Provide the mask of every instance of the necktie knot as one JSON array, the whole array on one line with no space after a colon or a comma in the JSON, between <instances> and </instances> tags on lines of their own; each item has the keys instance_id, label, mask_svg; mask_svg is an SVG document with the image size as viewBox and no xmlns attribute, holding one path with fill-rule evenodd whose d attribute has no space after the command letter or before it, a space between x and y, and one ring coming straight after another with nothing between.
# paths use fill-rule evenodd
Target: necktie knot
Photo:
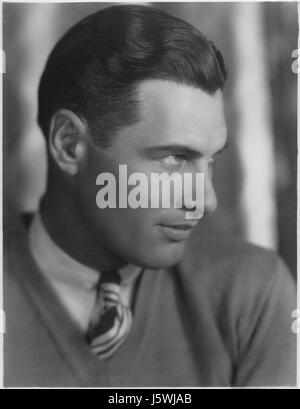
<instances>
[{"instance_id":1,"label":"necktie knot","mask_svg":"<svg viewBox=\"0 0 300 409\"><path fill-rule=\"evenodd\" d=\"M105 284L114 284L120 286L121 282L121 277L118 271L113 270L106 273L101 274L100 278L98 282L98 287L100 287Z\"/></svg>"}]
</instances>

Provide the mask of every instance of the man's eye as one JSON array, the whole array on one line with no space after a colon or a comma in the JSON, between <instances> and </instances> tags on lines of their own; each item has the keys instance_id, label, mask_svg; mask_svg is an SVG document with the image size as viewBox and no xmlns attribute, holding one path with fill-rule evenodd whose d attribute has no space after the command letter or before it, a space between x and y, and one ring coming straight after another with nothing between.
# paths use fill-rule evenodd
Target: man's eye
<instances>
[{"instance_id":1,"label":"man's eye","mask_svg":"<svg viewBox=\"0 0 300 409\"><path fill-rule=\"evenodd\" d=\"M181 155L169 155L169 156L162 158L162 163L163 161L164 165L171 167L178 167L182 165L186 162L186 159Z\"/></svg>"}]
</instances>

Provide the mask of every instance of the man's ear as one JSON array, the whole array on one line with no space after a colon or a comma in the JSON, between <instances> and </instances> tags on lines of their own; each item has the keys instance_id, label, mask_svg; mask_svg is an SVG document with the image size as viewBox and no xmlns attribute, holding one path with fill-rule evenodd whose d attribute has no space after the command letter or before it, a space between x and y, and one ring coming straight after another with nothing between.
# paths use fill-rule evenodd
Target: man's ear
<instances>
[{"instance_id":1,"label":"man's ear","mask_svg":"<svg viewBox=\"0 0 300 409\"><path fill-rule=\"evenodd\" d=\"M52 157L61 169L70 175L76 175L78 172L85 158L87 150L87 144L88 128L86 123L80 119L77 115L70 111L65 109L62 109L55 112L51 119L49 131L49 150Z\"/></svg>"}]
</instances>

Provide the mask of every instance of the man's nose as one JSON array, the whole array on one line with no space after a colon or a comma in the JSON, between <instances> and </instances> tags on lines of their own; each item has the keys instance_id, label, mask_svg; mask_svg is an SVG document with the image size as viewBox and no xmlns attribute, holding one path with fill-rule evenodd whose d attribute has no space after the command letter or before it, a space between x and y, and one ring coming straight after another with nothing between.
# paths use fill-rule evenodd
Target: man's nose
<instances>
[{"instance_id":1,"label":"man's nose","mask_svg":"<svg viewBox=\"0 0 300 409\"><path fill-rule=\"evenodd\" d=\"M208 166L204 167L203 163L195 169L193 169L193 173L195 172L203 174L203 185L202 190L203 188L202 194L200 194L202 202L201 206L203 210L203 213L207 215L212 213L216 210L217 206L217 199L215 191L212 180L212 176L211 171ZM193 182L192 193L192 197L189 196L188 198L184 197L184 207L190 210L194 210L197 206L194 200L197 196L195 192L195 185ZM198 202L198 207L200 204Z\"/></svg>"},{"instance_id":2,"label":"man's nose","mask_svg":"<svg viewBox=\"0 0 300 409\"><path fill-rule=\"evenodd\" d=\"M209 165L209 162L203 159L199 160L193 170L199 173L202 173L204 177L203 185L204 194L203 203L204 209L204 214L207 215L212 214L216 210L217 206L217 198L214 187L212 177L213 177L212 172L213 172Z\"/></svg>"},{"instance_id":3,"label":"man's nose","mask_svg":"<svg viewBox=\"0 0 300 409\"><path fill-rule=\"evenodd\" d=\"M207 173L205 173L204 176L204 214L211 214L216 210L217 206L217 199L211 176Z\"/></svg>"}]
</instances>

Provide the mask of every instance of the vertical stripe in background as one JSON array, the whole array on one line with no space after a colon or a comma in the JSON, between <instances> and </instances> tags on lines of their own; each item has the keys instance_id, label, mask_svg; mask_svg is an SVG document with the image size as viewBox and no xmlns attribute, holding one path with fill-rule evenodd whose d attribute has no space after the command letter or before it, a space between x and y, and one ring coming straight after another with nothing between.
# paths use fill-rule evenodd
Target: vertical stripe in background
<instances>
[{"instance_id":1,"label":"vertical stripe in background","mask_svg":"<svg viewBox=\"0 0 300 409\"><path fill-rule=\"evenodd\" d=\"M22 67L20 71L19 86L20 97L22 102L23 119L22 135L20 135L19 156L20 169L26 173L22 175L23 184L20 187L20 201L24 210L31 211L37 207L39 196L44 189L46 174L46 166L45 164L46 156L44 139L36 123L38 101L37 100L37 91L40 77L48 56L49 52L54 45L56 40L56 24L59 18L59 8L54 4L35 4L24 4L24 16L19 27L20 32L19 37L22 43L20 48L23 50Z\"/></svg>"},{"instance_id":2,"label":"vertical stripe in background","mask_svg":"<svg viewBox=\"0 0 300 409\"><path fill-rule=\"evenodd\" d=\"M275 249L277 245L276 202L274 137L272 132L271 101L267 70L263 25L263 4L255 3L236 3L233 9L232 29L235 61L234 86L234 102L237 116L237 148L243 174L242 187L240 195L240 203L245 232L245 239L260 245Z\"/></svg>"}]
</instances>

